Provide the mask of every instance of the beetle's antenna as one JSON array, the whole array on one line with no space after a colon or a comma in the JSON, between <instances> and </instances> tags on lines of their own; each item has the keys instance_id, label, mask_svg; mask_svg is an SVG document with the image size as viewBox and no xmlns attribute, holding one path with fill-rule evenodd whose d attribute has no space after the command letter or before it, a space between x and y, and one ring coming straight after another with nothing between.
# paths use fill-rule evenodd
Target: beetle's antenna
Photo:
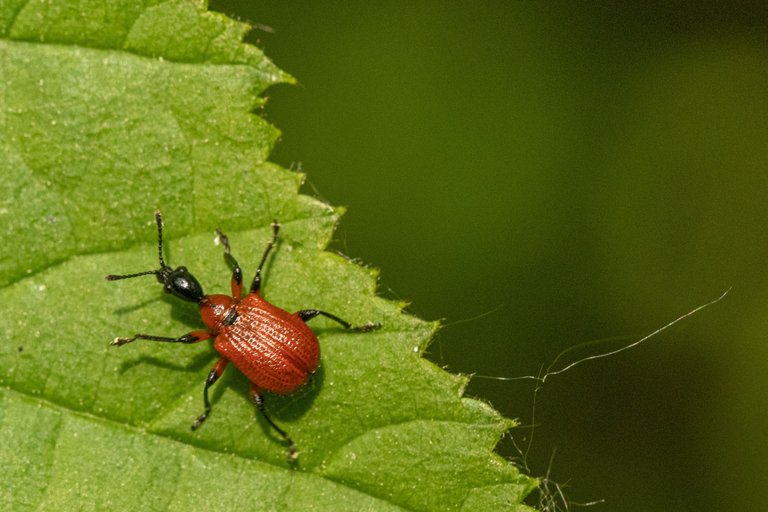
<instances>
[{"instance_id":1,"label":"beetle's antenna","mask_svg":"<svg viewBox=\"0 0 768 512\"><path fill-rule=\"evenodd\" d=\"M166 266L163 258L162 243L162 226L163 226L161 213L158 207L155 211L155 217L157 225L158 231L158 255L161 268L165 268Z\"/></svg>"},{"instance_id":2,"label":"beetle's antenna","mask_svg":"<svg viewBox=\"0 0 768 512\"><path fill-rule=\"evenodd\" d=\"M130 278L146 275L150 275L151 274L156 275L160 272L156 270L151 270L153 271L148 271L137 273L125 275L109 275L105 276L105 280L111 281Z\"/></svg>"},{"instance_id":3,"label":"beetle's antenna","mask_svg":"<svg viewBox=\"0 0 768 512\"><path fill-rule=\"evenodd\" d=\"M156 208L155 213L155 218L158 230L158 256L160 264L160 270L154 270L124 275L110 275L104 276L106 280L111 281L124 279L147 275L160 275L168 268L163 259L162 240L162 218L160 210Z\"/></svg>"}]
</instances>

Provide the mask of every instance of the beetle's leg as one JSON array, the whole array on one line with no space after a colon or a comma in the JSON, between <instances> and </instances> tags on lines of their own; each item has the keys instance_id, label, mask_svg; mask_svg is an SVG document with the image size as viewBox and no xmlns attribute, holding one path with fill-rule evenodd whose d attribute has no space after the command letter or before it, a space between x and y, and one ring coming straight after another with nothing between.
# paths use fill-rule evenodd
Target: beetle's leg
<instances>
[{"instance_id":1,"label":"beetle's leg","mask_svg":"<svg viewBox=\"0 0 768 512\"><path fill-rule=\"evenodd\" d=\"M126 338L115 338L110 345L116 346L120 346L134 341L140 339L163 342L190 343L196 343L210 338L214 336L214 334L208 331L199 330L197 331L193 331L177 338L140 334L135 334L134 336Z\"/></svg>"},{"instance_id":2,"label":"beetle's leg","mask_svg":"<svg viewBox=\"0 0 768 512\"><path fill-rule=\"evenodd\" d=\"M218 361L209 374L206 380L203 393L204 403L205 408L204 413L198 416L192 425L190 429L195 430L202 425L210 413L212 408L209 399L208 390L219 378L229 363L228 359L222 357Z\"/></svg>"},{"instance_id":3,"label":"beetle's leg","mask_svg":"<svg viewBox=\"0 0 768 512\"><path fill-rule=\"evenodd\" d=\"M285 439L289 446L289 451L288 455L291 462L297 459L298 455L294 442L287 434L284 430L277 426L267 413L264 404L263 396L258 387L251 383L250 392L251 399L263 417L276 432Z\"/></svg>"},{"instance_id":4,"label":"beetle's leg","mask_svg":"<svg viewBox=\"0 0 768 512\"><path fill-rule=\"evenodd\" d=\"M237 261L231 254L231 250L228 237L218 228L215 229L219 240L224 247L225 252L224 255L225 261L232 271L231 286L232 297L239 300L242 296L242 271Z\"/></svg>"},{"instance_id":5,"label":"beetle's leg","mask_svg":"<svg viewBox=\"0 0 768 512\"><path fill-rule=\"evenodd\" d=\"M262 270L271 251L277 242L280 225L275 219L272 224L273 235L264 252L261 260L250 288L250 293L258 293L261 286L261 276Z\"/></svg>"},{"instance_id":6,"label":"beetle's leg","mask_svg":"<svg viewBox=\"0 0 768 512\"><path fill-rule=\"evenodd\" d=\"M361 332L366 332L377 329L381 327L381 323L368 323L358 326L353 326L348 322L330 313L321 310L313 309L309 309L305 310L302 310L296 313L299 318L305 322L317 316L324 316L335 321L344 327L344 328Z\"/></svg>"}]
</instances>

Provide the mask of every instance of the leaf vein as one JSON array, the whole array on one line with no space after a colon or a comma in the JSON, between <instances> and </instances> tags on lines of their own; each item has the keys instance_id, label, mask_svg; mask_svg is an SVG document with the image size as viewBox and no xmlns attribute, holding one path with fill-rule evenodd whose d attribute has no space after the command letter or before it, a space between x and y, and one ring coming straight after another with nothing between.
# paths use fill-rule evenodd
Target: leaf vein
<instances>
[{"instance_id":1,"label":"leaf vein","mask_svg":"<svg viewBox=\"0 0 768 512\"><path fill-rule=\"evenodd\" d=\"M9 35L12 31L21 12L27 7L31 0L27 0L22 4L21 4L18 10L14 12L9 24L7 32Z\"/></svg>"}]
</instances>

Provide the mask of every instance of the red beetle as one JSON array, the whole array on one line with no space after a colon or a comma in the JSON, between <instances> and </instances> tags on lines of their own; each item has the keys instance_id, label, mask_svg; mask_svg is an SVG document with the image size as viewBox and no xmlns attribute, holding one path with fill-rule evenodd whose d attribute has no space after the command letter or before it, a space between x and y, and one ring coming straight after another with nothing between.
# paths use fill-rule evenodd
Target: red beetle
<instances>
[{"instance_id":1,"label":"red beetle","mask_svg":"<svg viewBox=\"0 0 768 512\"><path fill-rule=\"evenodd\" d=\"M289 446L289 458L296 459L297 453L294 443L284 430L277 426L267 413L264 406L263 390L279 394L289 394L307 382L308 378L318 367L320 350L317 337L305 322L319 315L332 319L345 328L363 332L378 328L380 324L369 323L357 327L330 313L316 309L305 309L292 314L271 304L260 296L262 269L278 238L279 223L272 223L273 235L264 252L248 294L242 297L242 270L231 253L228 237L216 229L225 250L225 260L232 270L231 297L223 294L205 295L199 281L183 266L173 268L165 264L163 257L162 236L162 219L160 211L156 209L155 216L158 232L158 255L161 269L123 275L107 275L106 279L112 281L146 275L155 275L158 281L164 285L164 291L184 300L197 303L207 330L196 330L177 338L140 334L127 338L116 338L111 345L119 346L141 339L164 342L194 343L215 337L214 346L221 356L206 379L203 394L205 410L192 425L193 431L202 424L211 412L208 390L219 378L231 361L251 382L250 393L251 399L269 425L285 439Z\"/></svg>"}]
</instances>

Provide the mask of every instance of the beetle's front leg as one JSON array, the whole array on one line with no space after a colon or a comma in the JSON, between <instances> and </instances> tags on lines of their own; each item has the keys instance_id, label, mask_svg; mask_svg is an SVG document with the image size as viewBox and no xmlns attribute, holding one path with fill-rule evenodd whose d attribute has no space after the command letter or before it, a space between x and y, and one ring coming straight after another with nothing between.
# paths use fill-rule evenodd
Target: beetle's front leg
<instances>
[{"instance_id":1,"label":"beetle's front leg","mask_svg":"<svg viewBox=\"0 0 768 512\"><path fill-rule=\"evenodd\" d=\"M228 237L218 228L216 228L217 237L225 249L224 257L226 262L232 271L231 284L231 294L234 299L242 299L242 271L236 259L232 255Z\"/></svg>"},{"instance_id":2,"label":"beetle's front leg","mask_svg":"<svg viewBox=\"0 0 768 512\"><path fill-rule=\"evenodd\" d=\"M132 337L124 338L119 337L114 339L111 344L113 346L121 346L139 339L163 342L188 343L195 343L209 339L215 335L208 331L199 330L197 331L193 331L177 338L156 336L143 334L136 334Z\"/></svg>"},{"instance_id":3,"label":"beetle's front leg","mask_svg":"<svg viewBox=\"0 0 768 512\"><path fill-rule=\"evenodd\" d=\"M259 294L262 282L261 281L261 276L263 268L271 251L277 243L279 231L281 226L276 220L273 220L272 227L273 235L264 252L251 285L250 293L254 293Z\"/></svg>"}]
</instances>

